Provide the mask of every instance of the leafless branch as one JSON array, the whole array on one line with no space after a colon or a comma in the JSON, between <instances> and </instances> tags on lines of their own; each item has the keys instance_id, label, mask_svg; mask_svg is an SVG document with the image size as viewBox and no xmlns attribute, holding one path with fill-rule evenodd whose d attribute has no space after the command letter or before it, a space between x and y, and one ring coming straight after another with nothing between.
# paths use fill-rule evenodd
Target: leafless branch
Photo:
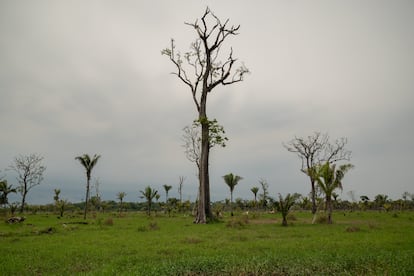
<instances>
[{"instance_id":1,"label":"leafless branch","mask_svg":"<svg viewBox=\"0 0 414 276\"><path fill-rule=\"evenodd\" d=\"M198 37L190 46L190 51L185 53L183 59L180 53L175 51L175 47L174 40L171 40L171 44L170 48L163 50L162 53L168 56L175 66L177 71L173 73L191 89L193 100L199 112L202 102L205 98L205 93L211 92L218 84L227 85L242 81L244 77L249 71L244 64L235 70L233 70L234 65L238 59L233 58L233 49L230 50L227 60L224 62L217 61L220 54L222 44L228 36L237 35L240 25L236 26L228 26L229 19L222 23L218 17L207 7L200 21L195 19L194 23L184 23L194 28L197 33ZM191 79L187 74L189 69L194 73ZM208 27L212 20L214 22Z\"/></svg>"}]
</instances>

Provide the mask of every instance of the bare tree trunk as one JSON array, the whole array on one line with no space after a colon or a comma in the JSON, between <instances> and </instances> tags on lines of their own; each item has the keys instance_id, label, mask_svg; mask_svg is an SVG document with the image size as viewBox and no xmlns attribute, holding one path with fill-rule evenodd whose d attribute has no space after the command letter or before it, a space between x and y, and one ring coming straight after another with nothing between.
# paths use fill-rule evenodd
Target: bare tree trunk
<instances>
[{"instance_id":1,"label":"bare tree trunk","mask_svg":"<svg viewBox=\"0 0 414 276\"><path fill-rule=\"evenodd\" d=\"M311 176L310 175L311 187L311 192L312 208L312 214L314 214L315 215L317 211L316 195L315 182Z\"/></svg>"},{"instance_id":2,"label":"bare tree trunk","mask_svg":"<svg viewBox=\"0 0 414 276\"><path fill-rule=\"evenodd\" d=\"M209 171L209 162L210 144L208 139L208 146L206 152L207 157L206 158L206 164L205 168L206 172L205 171L206 176L205 181L205 212L206 218L210 220L213 219L213 214L211 208L210 192Z\"/></svg>"},{"instance_id":3,"label":"bare tree trunk","mask_svg":"<svg viewBox=\"0 0 414 276\"><path fill-rule=\"evenodd\" d=\"M330 197L328 198L327 196L326 201L328 216L328 220L327 223L330 224L332 224L332 203Z\"/></svg>"},{"instance_id":4,"label":"bare tree trunk","mask_svg":"<svg viewBox=\"0 0 414 276\"><path fill-rule=\"evenodd\" d=\"M283 226L288 226L287 219L287 215L283 215L282 227Z\"/></svg>"},{"instance_id":5,"label":"bare tree trunk","mask_svg":"<svg viewBox=\"0 0 414 276\"><path fill-rule=\"evenodd\" d=\"M23 192L22 190L22 199L20 209L20 213L23 213L24 211L25 201L27 193L26 184Z\"/></svg>"},{"instance_id":6,"label":"bare tree trunk","mask_svg":"<svg viewBox=\"0 0 414 276\"><path fill-rule=\"evenodd\" d=\"M209 204L209 175L208 168L209 146L209 128L207 120L205 114L205 109L200 109L200 118L202 130L202 135L201 133L202 138L200 167L199 176L200 187L199 192L199 198L197 211L197 215L194 223L198 223L202 224L207 222L208 215L210 211Z\"/></svg>"},{"instance_id":7,"label":"bare tree trunk","mask_svg":"<svg viewBox=\"0 0 414 276\"><path fill-rule=\"evenodd\" d=\"M90 178L88 175L87 180L86 194L85 201L84 217L85 220L86 218L88 207L89 192L90 186Z\"/></svg>"},{"instance_id":8,"label":"bare tree trunk","mask_svg":"<svg viewBox=\"0 0 414 276\"><path fill-rule=\"evenodd\" d=\"M194 222L198 224L202 224L206 223L205 203L205 194L204 185L205 181L203 178L202 169L202 165L200 165L204 162L200 162L199 182L199 192L197 204L197 210L195 220Z\"/></svg>"}]
</instances>

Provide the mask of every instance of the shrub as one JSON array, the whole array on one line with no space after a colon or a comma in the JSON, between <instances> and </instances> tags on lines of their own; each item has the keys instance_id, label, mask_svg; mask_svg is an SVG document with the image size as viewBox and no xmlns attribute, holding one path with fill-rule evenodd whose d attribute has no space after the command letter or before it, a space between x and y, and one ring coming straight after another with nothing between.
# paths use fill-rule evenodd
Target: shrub
<instances>
[{"instance_id":1,"label":"shrub","mask_svg":"<svg viewBox=\"0 0 414 276\"><path fill-rule=\"evenodd\" d=\"M325 214L320 214L317 216L316 223L321 224L327 224L328 222L328 216Z\"/></svg>"},{"instance_id":2,"label":"shrub","mask_svg":"<svg viewBox=\"0 0 414 276\"><path fill-rule=\"evenodd\" d=\"M158 226L157 222L150 222L148 228L150 230L159 230L159 226Z\"/></svg>"},{"instance_id":3,"label":"shrub","mask_svg":"<svg viewBox=\"0 0 414 276\"><path fill-rule=\"evenodd\" d=\"M346 228L346 232L359 232L361 230L360 227L356 226L349 226Z\"/></svg>"},{"instance_id":4,"label":"shrub","mask_svg":"<svg viewBox=\"0 0 414 276\"><path fill-rule=\"evenodd\" d=\"M104 224L108 226L112 226L113 224L113 219L110 217L106 219L104 223Z\"/></svg>"},{"instance_id":5,"label":"shrub","mask_svg":"<svg viewBox=\"0 0 414 276\"><path fill-rule=\"evenodd\" d=\"M159 230L159 226L158 226L157 222L151 222L147 225L149 226L142 226L138 227L138 232L145 232L150 231Z\"/></svg>"},{"instance_id":6,"label":"shrub","mask_svg":"<svg viewBox=\"0 0 414 276\"><path fill-rule=\"evenodd\" d=\"M243 216L241 217L235 218L228 221L226 224L227 227L235 228L239 228L243 227L247 224L249 223L248 217L247 216Z\"/></svg>"}]
</instances>

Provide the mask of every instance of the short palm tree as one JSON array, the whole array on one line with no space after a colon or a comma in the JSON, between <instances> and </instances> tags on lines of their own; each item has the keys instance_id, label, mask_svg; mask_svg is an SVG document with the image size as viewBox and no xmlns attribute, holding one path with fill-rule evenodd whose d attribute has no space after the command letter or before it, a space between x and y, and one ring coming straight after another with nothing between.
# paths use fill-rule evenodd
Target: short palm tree
<instances>
[{"instance_id":1,"label":"short palm tree","mask_svg":"<svg viewBox=\"0 0 414 276\"><path fill-rule=\"evenodd\" d=\"M282 220L283 218L282 225L283 226L288 226L287 220L287 216L289 212L291 207L295 204L297 199L298 199L298 194L293 194L292 196L289 192L285 197L284 199L280 193L279 196L279 201L275 202L276 208L282 215Z\"/></svg>"},{"instance_id":2,"label":"short palm tree","mask_svg":"<svg viewBox=\"0 0 414 276\"><path fill-rule=\"evenodd\" d=\"M170 185L168 185L164 184L163 186L165 190L166 194L166 199L165 203L167 204L168 200L168 194L169 190L173 187Z\"/></svg>"},{"instance_id":3,"label":"short palm tree","mask_svg":"<svg viewBox=\"0 0 414 276\"><path fill-rule=\"evenodd\" d=\"M229 186L231 195L230 202L231 216L233 216L233 207L232 209L233 201L233 192L236 185L237 185L239 181L243 179L243 178L237 175L234 175L231 173L224 176L223 177L224 180L227 185Z\"/></svg>"},{"instance_id":4,"label":"short palm tree","mask_svg":"<svg viewBox=\"0 0 414 276\"><path fill-rule=\"evenodd\" d=\"M88 206L89 193L90 189L90 184L91 174L92 170L97 163L99 159L101 156L95 154L91 160L90 156L88 154L84 154L84 155L76 157L75 156L76 161L77 159L85 169L87 178L86 189L85 205L84 214L84 219L86 219L87 210Z\"/></svg>"},{"instance_id":5,"label":"short palm tree","mask_svg":"<svg viewBox=\"0 0 414 276\"><path fill-rule=\"evenodd\" d=\"M12 193L16 193L17 191L16 189L11 186L13 185L8 185L7 180L4 180L0 181L0 205L7 205L8 203L8 194Z\"/></svg>"},{"instance_id":6,"label":"short palm tree","mask_svg":"<svg viewBox=\"0 0 414 276\"><path fill-rule=\"evenodd\" d=\"M257 194L259 190L259 188L257 187L252 187L251 190L254 195L254 204L255 208L257 204Z\"/></svg>"},{"instance_id":7,"label":"short palm tree","mask_svg":"<svg viewBox=\"0 0 414 276\"><path fill-rule=\"evenodd\" d=\"M152 200L158 195L158 191L154 189L153 189L149 186L148 186L143 190L145 191L140 191L141 195L142 194L141 198L145 198L147 201L147 213L149 217L150 215L152 203Z\"/></svg>"},{"instance_id":8,"label":"short palm tree","mask_svg":"<svg viewBox=\"0 0 414 276\"><path fill-rule=\"evenodd\" d=\"M320 166L315 170L316 174L316 179L317 183L321 190L325 195L325 208L328 213L328 223L332 225L332 213L333 209L332 204L332 197L334 190L339 189L343 189L342 185L342 181L347 171L354 167L352 164L347 164L339 166L339 168L336 168L336 164L331 165L328 161L324 165Z\"/></svg>"}]
</instances>

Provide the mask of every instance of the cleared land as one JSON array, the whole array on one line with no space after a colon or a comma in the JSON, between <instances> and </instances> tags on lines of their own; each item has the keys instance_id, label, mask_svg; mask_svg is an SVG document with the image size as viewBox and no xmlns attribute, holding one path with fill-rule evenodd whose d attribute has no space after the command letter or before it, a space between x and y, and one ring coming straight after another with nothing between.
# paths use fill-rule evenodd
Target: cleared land
<instances>
[{"instance_id":1,"label":"cleared land","mask_svg":"<svg viewBox=\"0 0 414 276\"><path fill-rule=\"evenodd\" d=\"M334 225L311 224L312 216L306 212L294 212L288 227L280 227L281 220L279 214L238 214L235 218L226 217L220 222L204 225L192 224L193 217L176 214L171 217L161 214L148 218L144 213L128 213L121 217L116 213L100 214L85 221L89 224L81 224L81 216L69 216L59 219L53 214L26 215L26 220L22 223L10 225L0 221L0 236L2 256L0 260L0 275L71 275L75 274L108 275L282 275L414 275L414 212L387 213L371 212L334 212Z\"/></svg>"}]
</instances>

